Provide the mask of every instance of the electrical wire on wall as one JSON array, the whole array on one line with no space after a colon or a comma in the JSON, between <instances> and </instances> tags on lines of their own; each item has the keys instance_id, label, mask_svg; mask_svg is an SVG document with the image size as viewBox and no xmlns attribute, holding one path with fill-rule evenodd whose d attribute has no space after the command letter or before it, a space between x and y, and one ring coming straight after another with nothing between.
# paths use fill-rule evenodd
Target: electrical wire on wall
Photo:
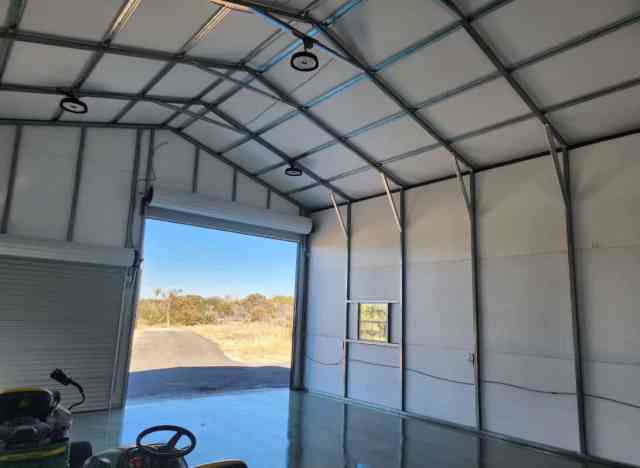
<instances>
[{"instance_id":1,"label":"electrical wire on wall","mask_svg":"<svg viewBox=\"0 0 640 468\"><path fill-rule=\"evenodd\" d=\"M575 396L577 392L546 390L524 386L502 381L481 379L480 382L485 384L498 385L516 389L533 393L556 396ZM405 368L406 371L427 377L433 379L462 385L475 386L476 383L448 378L410 368ZM640 404L637 404L616 399L610 397L588 393L583 393L586 397L610 402L616 404L636 409L640 409ZM343 364L345 357L343 352L339 361L331 362L327 362L316 359L306 354L305 358L312 362L325 366L338 366ZM359 359L352 358L348 361L385 368L400 369L400 366L397 366Z\"/></svg>"}]
</instances>

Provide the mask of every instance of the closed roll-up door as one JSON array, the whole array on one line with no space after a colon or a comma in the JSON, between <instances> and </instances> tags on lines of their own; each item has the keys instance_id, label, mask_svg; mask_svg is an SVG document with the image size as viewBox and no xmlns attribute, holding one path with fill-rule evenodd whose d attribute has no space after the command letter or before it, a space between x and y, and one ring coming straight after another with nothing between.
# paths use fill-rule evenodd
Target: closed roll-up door
<instances>
[{"instance_id":1,"label":"closed roll-up door","mask_svg":"<svg viewBox=\"0 0 640 468\"><path fill-rule=\"evenodd\" d=\"M108 408L111 391L118 333L127 268L115 266L106 266L0 256L0 370L0 388L27 386L38 386L61 390L66 405L78 399L74 389L59 386L48 377L53 368L61 368L85 387L87 402L77 410L87 411Z\"/></svg>"}]
</instances>

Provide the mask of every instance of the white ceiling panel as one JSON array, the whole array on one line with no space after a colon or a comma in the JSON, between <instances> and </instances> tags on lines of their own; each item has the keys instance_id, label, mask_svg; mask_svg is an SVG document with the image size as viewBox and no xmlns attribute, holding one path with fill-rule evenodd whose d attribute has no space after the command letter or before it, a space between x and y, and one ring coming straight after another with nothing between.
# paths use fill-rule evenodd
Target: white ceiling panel
<instances>
[{"instance_id":1,"label":"white ceiling panel","mask_svg":"<svg viewBox=\"0 0 640 468\"><path fill-rule=\"evenodd\" d=\"M491 132L459 141L453 145L472 161L481 165L489 165L522 157L547 149L544 130L540 122L534 118L507 126Z\"/></svg>"},{"instance_id":2,"label":"white ceiling panel","mask_svg":"<svg viewBox=\"0 0 640 468\"><path fill-rule=\"evenodd\" d=\"M349 140L365 151L377 160L382 160L405 153L418 148L435 143L435 140L423 129L409 117L404 117L368 131Z\"/></svg>"},{"instance_id":3,"label":"white ceiling panel","mask_svg":"<svg viewBox=\"0 0 640 468\"><path fill-rule=\"evenodd\" d=\"M97 41L103 38L123 2L114 0L57 0L53 1L45 0L27 1L26 9L20 24L21 28L26 30Z\"/></svg>"},{"instance_id":4,"label":"white ceiling panel","mask_svg":"<svg viewBox=\"0 0 640 468\"><path fill-rule=\"evenodd\" d=\"M475 24L493 47L510 64L529 57L589 31L613 22L623 16L639 10L638 0L619 0L613 1L591 0L520 0L511 3L480 19Z\"/></svg>"},{"instance_id":5,"label":"white ceiling panel","mask_svg":"<svg viewBox=\"0 0 640 468\"><path fill-rule=\"evenodd\" d=\"M637 55L640 42L640 24L632 25L581 46L519 70L515 75L533 95L537 102L543 106L548 106L593 91L640 76L640 60L629 60Z\"/></svg>"},{"instance_id":6,"label":"white ceiling panel","mask_svg":"<svg viewBox=\"0 0 640 468\"><path fill-rule=\"evenodd\" d=\"M143 0L123 30L117 35L115 43L129 45L151 49L162 50L174 52L180 49L219 8L215 4L206 0L191 0L187 2L181 2L178 6L174 0Z\"/></svg>"},{"instance_id":7,"label":"white ceiling panel","mask_svg":"<svg viewBox=\"0 0 640 468\"><path fill-rule=\"evenodd\" d=\"M200 142L208 146L215 151L220 151L226 147L244 138L244 135L218 126L204 121L197 121L185 129L185 133L186 133L196 139Z\"/></svg>"},{"instance_id":8,"label":"white ceiling panel","mask_svg":"<svg viewBox=\"0 0 640 468\"><path fill-rule=\"evenodd\" d=\"M476 12L477 10L490 4L494 0L456 0L456 3L458 6L464 13L469 14Z\"/></svg>"},{"instance_id":9,"label":"white ceiling panel","mask_svg":"<svg viewBox=\"0 0 640 468\"><path fill-rule=\"evenodd\" d=\"M397 52L411 45L428 36L432 33L455 21L455 16L441 2L430 0L404 0L392 2L385 0L370 0L361 4L339 20L333 28L351 49L359 52L370 65L377 64Z\"/></svg>"},{"instance_id":10,"label":"white ceiling panel","mask_svg":"<svg viewBox=\"0 0 640 468\"><path fill-rule=\"evenodd\" d=\"M173 112L173 111L150 102L139 102L133 106L119 122L126 123L157 124L164 122Z\"/></svg>"},{"instance_id":11,"label":"white ceiling panel","mask_svg":"<svg viewBox=\"0 0 640 468\"><path fill-rule=\"evenodd\" d=\"M238 174L237 181L237 192L236 201L241 204L253 206L260 208L266 208L267 202L267 188L242 174Z\"/></svg>"},{"instance_id":12,"label":"white ceiling panel","mask_svg":"<svg viewBox=\"0 0 640 468\"><path fill-rule=\"evenodd\" d=\"M171 69L151 90L149 94L194 98L201 93L204 89L215 81L217 77L205 71L190 65L178 64Z\"/></svg>"},{"instance_id":13,"label":"white ceiling panel","mask_svg":"<svg viewBox=\"0 0 640 468\"><path fill-rule=\"evenodd\" d=\"M304 187L314 184L316 182L305 174L296 177L288 176L284 173L285 167L279 167L260 176L261 179L275 187L285 192L298 189Z\"/></svg>"},{"instance_id":14,"label":"white ceiling panel","mask_svg":"<svg viewBox=\"0 0 640 468\"><path fill-rule=\"evenodd\" d=\"M262 46L259 52L248 62L255 67L260 68L281 52L287 48L297 40L288 32L281 32L271 38L272 39ZM305 23L292 22L291 25L300 31L304 33L308 32L312 27Z\"/></svg>"},{"instance_id":15,"label":"white ceiling panel","mask_svg":"<svg viewBox=\"0 0 640 468\"><path fill-rule=\"evenodd\" d=\"M314 2L307 0L283 0L279 2L267 2L269 3L280 4L285 7L297 11L301 11L307 9L311 3L313 6L311 12L313 16L320 19L324 19L336 11L341 6L344 4L344 0L321 0Z\"/></svg>"},{"instance_id":16,"label":"white ceiling panel","mask_svg":"<svg viewBox=\"0 0 640 468\"><path fill-rule=\"evenodd\" d=\"M292 107L276 101L274 105L270 106L248 122L245 124L250 130L255 131L259 130L292 112Z\"/></svg>"},{"instance_id":17,"label":"white ceiling panel","mask_svg":"<svg viewBox=\"0 0 640 468\"><path fill-rule=\"evenodd\" d=\"M434 124L436 128L442 131L445 137L450 138L522 115L530 112L523 100L516 94L506 80L500 78L470 89L462 93L431 106L420 112L427 120Z\"/></svg>"},{"instance_id":18,"label":"white ceiling panel","mask_svg":"<svg viewBox=\"0 0 640 468\"><path fill-rule=\"evenodd\" d=\"M82 88L85 89L114 92L135 93L140 91L158 72L166 63L158 61L106 54L99 62Z\"/></svg>"},{"instance_id":19,"label":"white ceiling panel","mask_svg":"<svg viewBox=\"0 0 640 468\"><path fill-rule=\"evenodd\" d=\"M180 114L169 123L172 127L176 128L180 127L193 117L187 114ZM190 106L187 110L191 112L197 113L201 113L204 109L204 107L199 105ZM183 106L178 104L180 108Z\"/></svg>"},{"instance_id":20,"label":"white ceiling panel","mask_svg":"<svg viewBox=\"0 0 640 468\"><path fill-rule=\"evenodd\" d=\"M460 30L443 38L435 43L412 54L395 64L385 69L382 73L383 78L413 104L418 104L423 101L470 82L480 77L485 76L495 71L491 63L464 31Z\"/></svg>"},{"instance_id":21,"label":"white ceiling panel","mask_svg":"<svg viewBox=\"0 0 640 468\"><path fill-rule=\"evenodd\" d=\"M254 141L250 141L226 153L225 156L237 164L250 172L255 172L278 163L283 162L281 158L261 145Z\"/></svg>"},{"instance_id":22,"label":"white ceiling panel","mask_svg":"<svg viewBox=\"0 0 640 468\"><path fill-rule=\"evenodd\" d=\"M339 145L336 145L299 160L300 164L311 170L321 177L327 179L338 175L367 165L365 162L353 152Z\"/></svg>"},{"instance_id":23,"label":"white ceiling panel","mask_svg":"<svg viewBox=\"0 0 640 468\"><path fill-rule=\"evenodd\" d=\"M68 87L72 85L91 55L91 52L44 45L15 42L9 59L3 81L25 85Z\"/></svg>"},{"instance_id":24,"label":"white ceiling panel","mask_svg":"<svg viewBox=\"0 0 640 468\"><path fill-rule=\"evenodd\" d=\"M286 153L291 156L297 156L309 149L331 140L331 136L322 130L314 124L303 115L300 115L276 127L263 135L265 139Z\"/></svg>"},{"instance_id":25,"label":"white ceiling panel","mask_svg":"<svg viewBox=\"0 0 640 468\"><path fill-rule=\"evenodd\" d=\"M549 118L556 124L561 134L573 142L582 141L640 127L640 86L612 94L552 113Z\"/></svg>"},{"instance_id":26,"label":"white ceiling panel","mask_svg":"<svg viewBox=\"0 0 640 468\"><path fill-rule=\"evenodd\" d=\"M365 80L312 108L311 112L322 119L341 134L345 134L355 129L395 113L401 109L369 80Z\"/></svg>"},{"instance_id":27,"label":"white ceiling panel","mask_svg":"<svg viewBox=\"0 0 640 468\"><path fill-rule=\"evenodd\" d=\"M227 100L220 106L222 110L229 114L237 120L244 124L255 118L258 114L271 106L275 101L272 99L248 89L242 89Z\"/></svg>"},{"instance_id":28,"label":"white ceiling panel","mask_svg":"<svg viewBox=\"0 0 640 468\"><path fill-rule=\"evenodd\" d=\"M341 189L349 196L356 198L360 198L381 193L385 191L379 172L372 169L334 181L334 185ZM391 190L394 190L400 188L390 180L389 183Z\"/></svg>"},{"instance_id":29,"label":"white ceiling panel","mask_svg":"<svg viewBox=\"0 0 640 468\"><path fill-rule=\"evenodd\" d=\"M263 18L257 15L233 11L225 17L223 21L201 42L191 51L192 54L209 58L238 62L245 58L248 54L277 30L273 25Z\"/></svg>"},{"instance_id":30,"label":"white ceiling panel","mask_svg":"<svg viewBox=\"0 0 640 468\"><path fill-rule=\"evenodd\" d=\"M310 209L323 208L331 205L330 192L325 186L319 186L290 195L296 200L297 200L307 208ZM346 201L341 196L336 195L336 201L339 203L343 203Z\"/></svg>"},{"instance_id":31,"label":"white ceiling panel","mask_svg":"<svg viewBox=\"0 0 640 468\"><path fill-rule=\"evenodd\" d=\"M88 107L88 112L85 114L76 114L67 112L63 112L60 120L75 121L108 122L112 120L118 113L129 101L107 99L83 97L82 101L86 103Z\"/></svg>"},{"instance_id":32,"label":"white ceiling panel","mask_svg":"<svg viewBox=\"0 0 640 468\"><path fill-rule=\"evenodd\" d=\"M203 99L208 102L213 102L231 90L239 86L233 82L228 80L225 80L203 96ZM249 77L249 74L236 72L230 75L236 80L246 81ZM252 85L256 83L254 82Z\"/></svg>"},{"instance_id":33,"label":"white ceiling panel","mask_svg":"<svg viewBox=\"0 0 640 468\"><path fill-rule=\"evenodd\" d=\"M453 156L445 148L438 148L433 150L414 156L397 160L384 165L384 167L402 179L411 184L415 184L436 179L454 174L454 170Z\"/></svg>"},{"instance_id":34,"label":"white ceiling panel","mask_svg":"<svg viewBox=\"0 0 640 468\"><path fill-rule=\"evenodd\" d=\"M44 95L28 93L3 92L0 92L0 118L29 119L47 119L51 118L58 107L61 97L53 95Z\"/></svg>"}]
</instances>

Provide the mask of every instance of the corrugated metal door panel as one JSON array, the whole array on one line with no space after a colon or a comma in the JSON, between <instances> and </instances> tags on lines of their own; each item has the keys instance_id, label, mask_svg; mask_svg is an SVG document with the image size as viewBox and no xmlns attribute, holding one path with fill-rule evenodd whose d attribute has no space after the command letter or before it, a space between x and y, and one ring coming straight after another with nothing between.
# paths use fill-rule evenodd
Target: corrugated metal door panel
<instances>
[{"instance_id":1,"label":"corrugated metal door panel","mask_svg":"<svg viewBox=\"0 0 640 468\"><path fill-rule=\"evenodd\" d=\"M118 325L121 312L122 296L126 270L122 268L28 259L0 257L0 367L0 388L20 386L41 386L60 390L67 405L78 398L73 389L58 386L47 376L55 368L60 367L84 386L88 401L80 408L84 411L108 408L112 382L114 358L116 354Z\"/></svg>"}]
</instances>

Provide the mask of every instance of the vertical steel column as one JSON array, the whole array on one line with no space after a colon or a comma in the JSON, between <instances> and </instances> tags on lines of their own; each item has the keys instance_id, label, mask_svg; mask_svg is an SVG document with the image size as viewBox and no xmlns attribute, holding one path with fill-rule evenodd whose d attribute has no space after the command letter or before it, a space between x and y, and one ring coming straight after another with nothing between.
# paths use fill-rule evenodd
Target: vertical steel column
<instances>
[{"instance_id":1,"label":"vertical steel column","mask_svg":"<svg viewBox=\"0 0 640 468\"><path fill-rule=\"evenodd\" d=\"M22 125L17 125L15 132L13 150L6 195L2 217L0 224L0 234L6 234L13 200L19 153L22 137L22 133L23 129Z\"/></svg>"},{"instance_id":2,"label":"vertical steel column","mask_svg":"<svg viewBox=\"0 0 640 468\"><path fill-rule=\"evenodd\" d=\"M347 205L347 223L346 230L347 234L346 239L347 256L346 263L346 287L345 291L346 295L345 302L345 338L343 344L343 396L348 399L348 370L349 350L350 318L350 311L351 305L349 302L351 298L351 251L352 217L352 205L350 201Z\"/></svg>"},{"instance_id":3,"label":"vertical steel column","mask_svg":"<svg viewBox=\"0 0 640 468\"><path fill-rule=\"evenodd\" d=\"M77 157L75 170L73 191L66 239L69 243L73 241L73 234L75 229L75 225L77 212L77 208L79 193L81 179L83 167L83 163L86 139L87 127L80 128L80 136Z\"/></svg>"},{"instance_id":4,"label":"vertical steel column","mask_svg":"<svg viewBox=\"0 0 640 468\"><path fill-rule=\"evenodd\" d=\"M132 236L132 232L134 219L137 194L137 187L139 174L142 134L142 130L137 130L136 133L135 149L134 156L131 181L129 209L128 213L126 230L125 245L126 248L133 248L134 244Z\"/></svg>"},{"instance_id":5,"label":"vertical steel column","mask_svg":"<svg viewBox=\"0 0 640 468\"><path fill-rule=\"evenodd\" d=\"M588 448L585 419L584 394L583 370L579 308L579 300L577 290L576 257L575 252L575 236L573 220L572 194L571 177L571 168L568 150L564 148L563 153L564 178L563 176L565 200L565 220L568 255L568 261L570 282L572 331L573 337L575 378L578 419L579 440L580 444L580 453L588 455Z\"/></svg>"},{"instance_id":6,"label":"vertical steel column","mask_svg":"<svg viewBox=\"0 0 640 468\"><path fill-rule=\"evenodd\" d=\"M234 168L232 179L232 195L231 199L234 203L235 202L237 198L237 181L238 171Z\"/></svg>"},{"instance_id":7,"label":"vertical steel column","mask_svg":"<svg viewBox=\"0 0 640 468\"><path fill-rule=\"evenodd\" d=\"M192 178L192 193L197 193L198 191L199 163L200 165L200 148L196 146L194 156L194 162Z\"/></svg>"},{"instance_id":8,"label":"vertical steel column","mask_svg":"<svg viewBox=\"0 0 640 468\"><path fill-rule=\"evenodd\" d=\"M297 269L295 295L294 324L293 331L293 346L291 360L290 387L293 390L304 390L304 376L306 349L306 325L308 289L308 272L310 236L306 236L298 243L297 262Z\"/></svg>"},{"instance_id":9,"label":"vertical steel column","mask_svg":"<svg viewBox=\"0 0 640 468\"><path fill-rule=\"evenodd\" d=\"M470 178L469 195L470 208L469 212L470 216L471 252L471 264L473 307L473 321L475 340L474 370L475 390L476 428L483 431L482 391L481 380L481 313L479 277L480 271L480 263L478 243L478 222L477 215L478 211L477 200L477 173L473 170L469 176Z\"/></svg>"},{"instance_id":10,"label":"vertical steel column","mask_svg":"<svg viewBox=\"0 0 640 468\"><path fill-rule=\"evenodd\" d=\"M267 189L267 195L266 204L266 208L269 209L271 208L271 202L272 194L271 189Z\"/></svg>"},{"instance_id":11,"label":"vertical steel column","mask_svg":"<svg viewBox=\"0 0 640 468\"><path fill-rule=\"evenodd\" d=\"M401 188L400 193L400 240L401 260L400 271L401 303L400 302L401 312L401 327L400 350L401 394L401 410L406 412L406 381L405 377L406 371L406 313L407 310L406 303L406 237L406 197L405 190Z\"/></svg>"}]
</instances>

